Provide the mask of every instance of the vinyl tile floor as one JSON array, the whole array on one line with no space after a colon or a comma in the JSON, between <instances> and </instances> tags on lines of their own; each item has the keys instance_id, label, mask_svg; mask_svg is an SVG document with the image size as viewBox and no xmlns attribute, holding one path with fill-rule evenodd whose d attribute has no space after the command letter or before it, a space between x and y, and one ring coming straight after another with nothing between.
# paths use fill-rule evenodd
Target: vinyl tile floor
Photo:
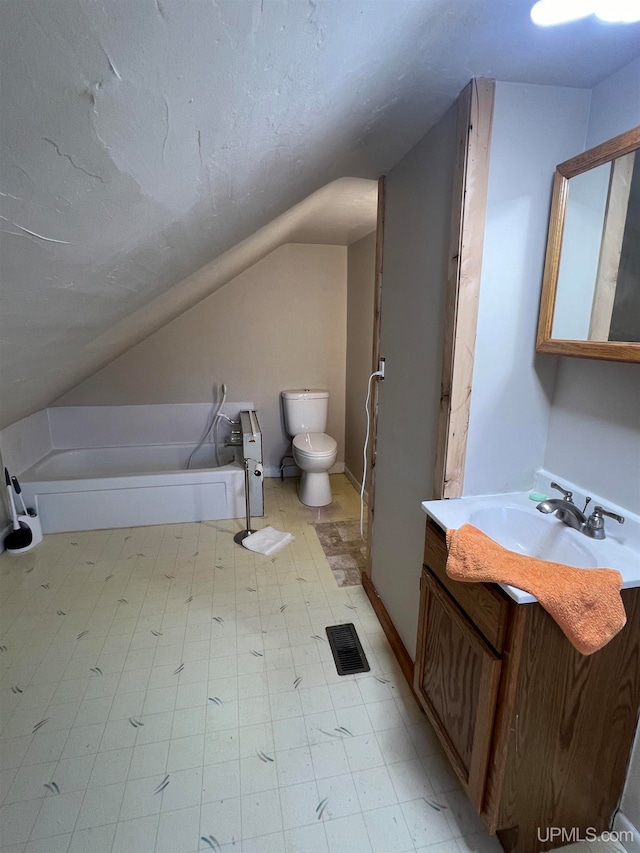
<instances>
[{"instance_id":1,"label":"vinyl tile floor","mask_svg":"<svg viewBox=\"0 0 640 853\"><path fill-rule=\"evenodd\" d=\"M296 540L272 559L258 556L232 542L241 520L49 535L32 554L0 556L0 853L193 853L210 850L238 853L451 853L500 851L469 806L428 723L415 702L361 586L338 587L312 524L356 519L359 498L344 476L332 477L333 505L312 510L298 503L294 481L265 481L266 517L254 521L294 533ZM339 678L324 632L326 625L354 622L371 667L370 673Z\"/></svg>"}]
</instances>

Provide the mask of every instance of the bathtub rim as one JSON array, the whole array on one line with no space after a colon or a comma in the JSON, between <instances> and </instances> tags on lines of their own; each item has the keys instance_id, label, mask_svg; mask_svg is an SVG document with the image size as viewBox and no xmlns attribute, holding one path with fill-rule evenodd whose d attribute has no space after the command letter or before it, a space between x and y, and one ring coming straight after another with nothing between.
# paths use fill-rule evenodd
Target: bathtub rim
<instances>
[{"instance_id":1,"label":"bathtub rim","mask_svg":"<svg viewBox=\"0 0 640 853\"><path fill-rule=\"evenodd\" d=\"M89 530L120 529L240 518L244 509L244 497L240 500L236 491L244 486L244 466L236 462L221 468L202 470L137 474L107 477L40 481L24 481L22 491L27 506L34 508L41 520L43 532L47 534L68 533ZM218 508L210 515L195 509L191 514L183 515L173 509L167 510L166 495L171 495L172 507L184 507L185 488L187 506L191 500L194 507L202 500L212 509L215 504ZM209 497L200 497L206 490L224 488L224 503L216 504L216 494L211 492ZM126 495L133 495L133 508L123 511L122 506ZM137 492L141 493L142 503L138 503ZM264 511L256 507L257 514L262 515ZM62 511L60 501L68 508ZM178 497L176 493L183 492L183 498Z\"/></svg>"},{"instance_id":2,"label":"bathtub rim","mask_svg":"<svg viewBox=\"0 0 640 853\"><path fill-rule=\"evenodd\" d=\"M93 491L128 488L132 489L165 485L192 485L218 481L227 473L243 473L243 466L234 462L229 465L213 469L186 471L164 471L155 473L124 475L119 475L111 477L101 477L34 481L26 480L22 481L23 489L26 495L33 495L66 492ZM169 483L161 482L163 478L171 478Z\"/></svg>"},{"instance_id":3,"label":"bathtub rim","mask_svg":"<svg viewBox=\"0 0 640 853\"><path fill-rule=\"evenodd\" d=\"M18 474L21 484L32 488L36 486L44 486L48 484L83 483L93 483L106 481L156 478L164 476L178 477L177 482L183 483L200 482L204 480L194 479L181 480L180 476L202 475L206 476L219 472L243 470L243 464L237 457L231 462L222 466L203 468L171 468L155 471L124 473L120 471L115 474L68 476L61 479L58 474L48 478L38 474L30 474L36 467L51 460L55 457L73 453L76 451L84 453L106 449L129 449L133 447L145 448L150 447L193 447L184 443L162 444L128 445L108 445L92 448L55 448L31 466ZM148 485L157 484L157 478L154 483L140 483L137 485ZM115 484L107 488L123 487ZM69 489L60 489L65 492Z\"/></svg>"}]
</instances>

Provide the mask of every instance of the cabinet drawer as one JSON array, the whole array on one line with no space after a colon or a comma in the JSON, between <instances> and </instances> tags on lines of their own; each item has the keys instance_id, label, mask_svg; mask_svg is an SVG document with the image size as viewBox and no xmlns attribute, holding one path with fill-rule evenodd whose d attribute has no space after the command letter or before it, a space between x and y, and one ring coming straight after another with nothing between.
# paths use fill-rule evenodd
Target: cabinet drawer
<instances>
[{"instance_id":1,"label":"cabinet drawer","mask_svg":"<svg viewBox=\"0 0 640 853\"><path fill-rule=\"evenodd\" d=\"M465 583L453 580L446 574L447 547L444 532L429 518L426 527L424 562L494 649L501 653L504 649L509 607L508 598L494 585L478 583Z\"/></svg>"}]
</instances>

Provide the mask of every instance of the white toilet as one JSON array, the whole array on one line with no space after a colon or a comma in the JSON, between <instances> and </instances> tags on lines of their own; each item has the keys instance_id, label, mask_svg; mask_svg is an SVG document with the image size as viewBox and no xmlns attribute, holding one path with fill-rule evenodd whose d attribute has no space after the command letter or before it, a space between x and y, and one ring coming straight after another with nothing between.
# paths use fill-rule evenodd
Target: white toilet
<instances>
[{"instance_id":1,"label":"white toilet","mask_svg":"<svg viewBox=\"0 0 640 853\"><path fill-rule=\"evenodd\" d=\"M336 462L338 449L336 440L324 433L326 427L329 392L322 389L299 389L282 391L286 430L293 438L293 456L297 466L302 472L299 490L299 498L302 503L309 506L324 506L333 502L328 471Z\"/></svg>"}]
</instances>

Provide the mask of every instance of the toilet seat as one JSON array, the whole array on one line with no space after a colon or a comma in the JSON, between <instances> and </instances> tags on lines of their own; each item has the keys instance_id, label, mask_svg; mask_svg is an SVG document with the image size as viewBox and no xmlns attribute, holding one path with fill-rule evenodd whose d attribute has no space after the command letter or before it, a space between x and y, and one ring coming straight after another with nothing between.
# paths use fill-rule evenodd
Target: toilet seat
<instances>
[{"instance_id":1,"label":"toilet seat","mask_svg":"<svg viewBox=\"0 0 640 853\"><path fill-rule=\"evenodd\" d=\"M337 443L335 439L324 433L300 433L293 438L293 450L304 457L308 457L318 459L332 456L337 451Z\"/></svg>"}]
</instances>

